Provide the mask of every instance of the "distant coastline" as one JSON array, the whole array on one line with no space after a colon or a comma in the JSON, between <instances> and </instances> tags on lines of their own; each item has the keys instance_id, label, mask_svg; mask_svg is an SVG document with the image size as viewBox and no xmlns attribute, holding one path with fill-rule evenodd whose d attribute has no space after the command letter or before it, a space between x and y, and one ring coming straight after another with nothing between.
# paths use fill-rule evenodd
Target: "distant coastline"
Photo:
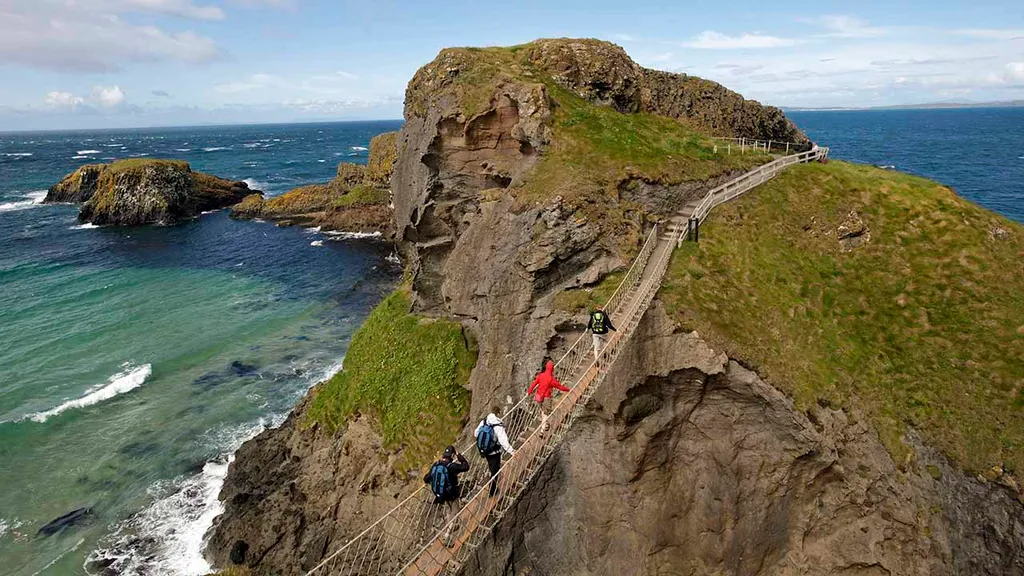
<instances>
[{"instance_id":1,"label":"distant coastline","mask_svg":"<svg viewBox=\"0 0 1024 576\"><path fill-rule=\"evenodd\" d=\"M916 104L894 105L885 106L843 107L780 107L784 112L833 111L854 111L877 110L912 110L919 109L923 110L946 109L989 108L1007 108L1024 107L1024 100L1014 100L1010 101L970 102L940 102Z\"/></svg>"}]
</instances>

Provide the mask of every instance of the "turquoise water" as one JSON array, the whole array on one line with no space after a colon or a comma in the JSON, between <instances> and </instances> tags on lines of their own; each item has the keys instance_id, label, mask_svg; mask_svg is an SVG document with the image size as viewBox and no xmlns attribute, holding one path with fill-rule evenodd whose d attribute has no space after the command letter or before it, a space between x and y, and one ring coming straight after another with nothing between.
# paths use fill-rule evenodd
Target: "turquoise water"
<instances>
[{"instance_id":1,"label":"turquoise water","mask_svg":"<svg viewBox=\"0 0 1024 576\"><path fill-rule=\"evenodd\" d=\"M205 574L208 568L201 556L203 536L219 509L216 497L232 451L265 426L277 424L310 386L338 369L352 333L401 272L388 245L373 239L331 239L314 231L232 220L220 211L174 227L92 228L77 225L75 206L38 206L35 192L84 161L78 151L99 150L96 133L0 135L0 463L0 573L29 576L36 574ZM133 153L163 156L162 148L183 148L186 141L232 150L213 150L205 168L230 177L280 183L280 192L294 184L330 179L338 155L363 162L369 137L397 125L362 123L280 128L266 127L101 133ZM93 513L52 536L36 534L49 521L84 506ZM266 154L243 144L276 139L281 150Z\"/></svg>"}]
</instances>

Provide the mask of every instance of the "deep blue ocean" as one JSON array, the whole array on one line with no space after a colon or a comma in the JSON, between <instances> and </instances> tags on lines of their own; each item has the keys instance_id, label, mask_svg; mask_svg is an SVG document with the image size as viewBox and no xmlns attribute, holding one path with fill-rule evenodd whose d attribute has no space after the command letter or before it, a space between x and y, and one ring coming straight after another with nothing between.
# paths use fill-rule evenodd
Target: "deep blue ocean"
<instances>
[{"instance_id":1,"label":"deep blue ocean","mask_svg":"<svg viewBox=\"0 0 1024 576\"><path fill-rule=\"evenodd\" d=\"M45 189L81 164L127 157L168 157L188 159L194 169L249 182L273 195L302 184L331 180L340 160L365 163L370 137L400 127L399 121L302 125L0 135L0 575L85 574L87 560L114 562L110 569L121 574L200 575L209 571L201 555L203 535L220 509L216 498L231 454L244 440L281 419L310 386L338 369L351 335L375 303L393 286L401 271L390 246L376 239L338 239L300 228L279 228L268 223L233 221L222 210L173 227L99 228L77 225L75 206L38 204ZM93 509L89 518L50 537L37 535L40 526L82 506Z\"/></svg>"},{"instance_id":2,"label":"deep blue ocean","mask_svg":"<svg viewBox=\"0 0 1024 576\"><path fill-rule=\"evenodd\" d=\"M1024 224L1024 108L1000 108L833 111L794 111L786 113L819 145L830 147L830 155L835 158L888 167L934 179L953 188L961 196Z\"/></svg>"},{"instance_id":3,"label":"deep blue ocean","mask_svg":"<svg viewBox=\"0 0 1024 576\"><path fill-rule=\"evenodd\" d=\"M118 574L202 575L209 570L201 554L204 533L219 510L217 495L231 455L241 442L280 420L310 386L338 369L350 338L376 301L393 286L402 271L389 246L374 239L329 239L316 231L231 220L221 211L172 227L96 228L77 225L77 207L39 205L45 189L81 164L130 157L168 157L188 160L194 169L248 182L273 196L299 185L330 180L339 161L365 162L370 137L400 127L400 121L355 123L0 134L0 463L0 573L20 576L86 574L86 563L103 559ZM889 167L937 179L981 205L1024 223L1024 109L790 112L796 123L837 158ZM47 538L36 534L40 527L62 514L86 506L94 512L84 521Z\"/></svg>"}]
</instances>

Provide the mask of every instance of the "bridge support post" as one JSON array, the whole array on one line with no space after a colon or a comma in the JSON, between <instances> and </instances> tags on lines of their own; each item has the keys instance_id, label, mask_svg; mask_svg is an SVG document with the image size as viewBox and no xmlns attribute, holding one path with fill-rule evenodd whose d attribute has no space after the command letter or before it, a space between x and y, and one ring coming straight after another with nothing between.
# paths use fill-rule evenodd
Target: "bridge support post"
<instances>
[{"instance_id":1,"label":"bridge support post","mask_svg":"<svg viewBox=\"0 0 1024 576\"><path fill-rule=\"evenodd\" d=\"M699 227L700 223L699 219L692 217L691 216L688 220L687 239L698 243L699 237Z\"/></svg>"}]
</instances>

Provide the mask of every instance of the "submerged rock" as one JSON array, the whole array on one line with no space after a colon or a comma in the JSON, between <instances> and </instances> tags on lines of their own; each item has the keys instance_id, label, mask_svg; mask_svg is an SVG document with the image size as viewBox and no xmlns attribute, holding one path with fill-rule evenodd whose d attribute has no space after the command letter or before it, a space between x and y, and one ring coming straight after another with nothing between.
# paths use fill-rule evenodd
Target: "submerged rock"
<instances>
[{"instance_id":1,"label":"submerged rock","mask_svg":"<svg viewBox=\"0 0 1024 576\"><path fill-rule=\"evenodd\" d=\"M45 202L83 202L79 215L79 221L100 225L171 224L194 217L204 211L220 209L237 203L247 196L260 191L250 190L246 182L232 181L193 171L186 161L143 159L117 161L110 164L84 165L49 189Z\"/></svg>"},{"instance_id":2,"label":"submerged rock","mask_svg":"<svg viewBox=\"0 0 1024 576\"><path fill-rule=\"evenodd\" d=\"M40 528L36 535L47 536L51 536L66 528L89 521L93 515L93 509L90 507L83 507L74 510L55 519Z\"/></svg>"}]
</instances>

